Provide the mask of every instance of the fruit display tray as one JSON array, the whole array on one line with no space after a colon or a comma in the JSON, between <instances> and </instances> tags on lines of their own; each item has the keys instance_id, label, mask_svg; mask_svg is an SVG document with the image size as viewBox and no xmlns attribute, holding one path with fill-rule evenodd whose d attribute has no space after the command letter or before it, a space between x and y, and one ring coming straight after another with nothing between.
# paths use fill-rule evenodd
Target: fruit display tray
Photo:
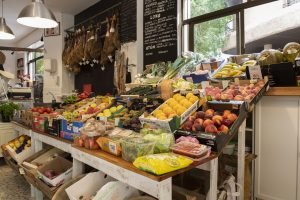
<instances>
[{"instance_id":1,"label":"fruit display tray","mask_svg":"<svg viewBox=\"0 0 300 200\"><path fill-rule=\"evenodd\" d=\"M163 120L161 120L153 118L147 118L143 113L143 115L139 117L139 119L142 124L142 125L146 124L159 128L163 129L171 133L175 131L190 115L198 109L199 100L198 100L179 117L175 117L171 119ZM160 107L156 108L159 109L159 108Z\"/></svg>"},{"instance_id":2,"label":"fruit display tray","mask_svg":"<svg viewBox=\"0 0 300 200\"><path fill-rule=\"evenodd\" d=\"M195 132L191 131L187 131L179 129L174 132L175 139L177 139L182 136L189 136L197 138L200 143L211 147L211 150L215 152L220 153L223 149L232 139L238 132L238 130L241 125L246 118L247 116L247 112L245 112L245 104L229 104L231 103L223 104L212 104L208 103L208 108L212 108L218 111L230 110L238 115L238 117L234 122L229 128L229 130L227 134L222 133L218 134L203 132L204 131Z\"/></svg>"},{"instance_id":3,"label":"fruit display tray","mask_svg":"<svg viewBox=\"0 0 300 200\"><path fill-rule=\"evenodd\" d=\"M211 104L227 104L231 105L238 104L245 104L244 108L243 106L244 111L248 112L252 112L254 108L254 107L264 95L269 89L270 88L269 83L269 81L267 81L258 93L249 101L245 101L229 100L225 101L223 100L212 100L208 102ZM249 84L252 82L249 80L239 80L240 84L244 85L245 84ZM230 86L228 86L227 88L223 89L224 92Z\"/></svg>"},{"instance_id":4,"label":"fruit display tray","mask_svg":"<svg viewBox=\"0 0 300 200\"><path fill-rule=\"evenodd\" d=\"M210 75L208 78L213 81L216 80L214 81L219 80L232 80L236 78L238 78L242 80L246 79L247 77L246 78L246 74L245 72L238 76L231 77L221 78L214 78L214 75L221 71L223 68L227 63L225 61L221 66L212 73Z\"/></svg>"}]
</instances>

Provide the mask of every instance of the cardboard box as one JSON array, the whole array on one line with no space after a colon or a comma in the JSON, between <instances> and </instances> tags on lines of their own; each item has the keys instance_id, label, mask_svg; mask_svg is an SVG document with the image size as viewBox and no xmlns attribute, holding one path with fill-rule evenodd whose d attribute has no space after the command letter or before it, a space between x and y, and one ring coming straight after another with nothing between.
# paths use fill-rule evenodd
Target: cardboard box
<instances>
[{"instance_id":1,"label":"cardboard box","mask_svg":"<svg viewBox=\"0 0 300 200\"><path fill-rule=\"evenodd\" d=\"M198 107L199 101L197 101L178 118L175 117L171 119L165 120L161 120L154 118L146 118L145 114L138 118L142 124L142 125L147 124L148 124L157 128L160 128L165 130L169 132L174 132L190 115L198 109ZM156 108L159 109L160 107Z\"/></svg>"},{"instance_id":2,"label":"cardboard box","mask_svg":"<svg viewBox=\"0 0 300 200\"><path fill-rule=\"evenodd\" d=\"M17 154L13 148L8 145L6 145L6 150L11 157L19 164L20 164L26 159L32 155L34 154L34 152L32 148L33 147L27 147L29 148L25 149L21 152ZM15 140L17 140L21 137L23 137L27 139L29 139L31 138L25 135L22 135L20 136L15 139L8 142L8 144L12 142L13 142L14 144Z\"/></svg>"},{"instance_id":3,"label":"cardboard box","mask_svg":"<svg viewBox=\"0 0 300 200\"><path fill-rule=\"evenodd\" d=\"M67 123L69 122L65 120L61 120L60 123L60 137L64 138L65 139L73 141L75 137L76 137L80 135L80 131L78 130L85 124L82 122L75 122Z\"/></svg>"},{"instance_id":4,"label":"cardboard box","mask_svg":"<svg viewBox=\"0 0 300 200\"><path fill-rule=\"evenodd\" d=\"M22 166L22 167L27 169L30 170L34 170L41 166L42 166L51 161L56 157L59 156L64 157L63 155L67 154L63 151L59 149L55 148L45 148L47 149L43 149L43 150L36 153L23 161Z\"/></svg>"},{"instance_id":5,"label":"cardboard box","mask_svg":"<svg viewBox=\"0 0 300 200\"><path fill-rule=\"evenodd\" d=\"M40 166L37 170L38 173L42 180L51 186L57 186L62 184L66 181L71 179L72 177L72 162L69 161L61 157L56 157L56 158L42 166ZM48 170L53 170L59 175L52 179L50 179L43 174Z\"/></svg>"},{"instance_id":6,"label":"cardboard box","mask_svg":"<svg viewBox=\"0 0 300 200\"><path fill-rule=\"evenodd\" d=\"M100 190L102 186L111 181L114 181L114 179L106 175L101 172L93 172L95 173L90 173L88 174L77 182L69 187L65 190L70 200L78 200L83 199L80 197L83 197L88 198L96 194L96 192Z\"/></svg>"}]
</instances>

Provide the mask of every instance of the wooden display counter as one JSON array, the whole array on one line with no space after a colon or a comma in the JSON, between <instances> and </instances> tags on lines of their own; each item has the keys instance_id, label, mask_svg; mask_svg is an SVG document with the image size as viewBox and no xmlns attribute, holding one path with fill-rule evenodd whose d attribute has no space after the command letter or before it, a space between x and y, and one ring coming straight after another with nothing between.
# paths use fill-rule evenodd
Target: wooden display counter
<instances>
[{"instance_id":1,"label":"wooden display counter","mask_svg":"<svg viewBox=\"0 0 300 200\"><path fill-rule=\"evenodd\" d=\"M300 96L300 87L271 87L268 92L266 92L265 96Z\"/></svg>"}]
</instances>

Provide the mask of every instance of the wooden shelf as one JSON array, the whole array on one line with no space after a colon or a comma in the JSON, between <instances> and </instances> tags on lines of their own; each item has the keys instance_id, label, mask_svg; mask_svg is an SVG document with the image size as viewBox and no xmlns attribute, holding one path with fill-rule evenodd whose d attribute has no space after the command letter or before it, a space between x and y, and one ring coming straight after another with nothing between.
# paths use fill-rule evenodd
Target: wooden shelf
<instances>
[{"instance_id":1,"label":"wooden shelf","mask_svg":"<svg viewBox=\"0 0 300 200\"><path fill-rule=\"evenodd\" d=\"M190 170L202 164L206 163L215 158L216 158L216 155L214 154L200 161L195 162L188 167L172 172L159 176L154 175L140 170L137 168L131 163L124 160L120 157L118 157L100 150L90 150L72 145L72 147L85 153L91 155L95 157L95 161L98 158L104 160L121 168L123 168L135 173L156 181L160 181L159 182L177 175ZM82 156L83 160L86 156ZM87 163L89 162L84 162Z\"/></svg>"},{"instance_id":2,"label":"wooden shelf","mask_svg":"<svg viewBox=\"0 0 300 200\"><path fill-rule=\"evenodd\" d=\"M265 96L300 96L300 87L271 87L268 92L265 93Z\"/></svg>"}]
</instances>

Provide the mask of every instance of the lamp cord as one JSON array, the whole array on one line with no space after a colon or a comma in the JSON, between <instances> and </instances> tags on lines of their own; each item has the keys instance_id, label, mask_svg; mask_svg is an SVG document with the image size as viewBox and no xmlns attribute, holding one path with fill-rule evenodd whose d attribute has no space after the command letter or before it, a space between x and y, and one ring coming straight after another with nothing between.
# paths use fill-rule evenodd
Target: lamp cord
<instances>
[{"instance_id":1,"label":"lamp cord","mask_svg":"<svg viewBox=\"0 0 300 200\"><path fill-rule=\"evenodd\" d=\"M5 0L2 0L2 9L1 7L2 12L1 15L3 19L3 1Z\"/></svg>"}]
</instances>

